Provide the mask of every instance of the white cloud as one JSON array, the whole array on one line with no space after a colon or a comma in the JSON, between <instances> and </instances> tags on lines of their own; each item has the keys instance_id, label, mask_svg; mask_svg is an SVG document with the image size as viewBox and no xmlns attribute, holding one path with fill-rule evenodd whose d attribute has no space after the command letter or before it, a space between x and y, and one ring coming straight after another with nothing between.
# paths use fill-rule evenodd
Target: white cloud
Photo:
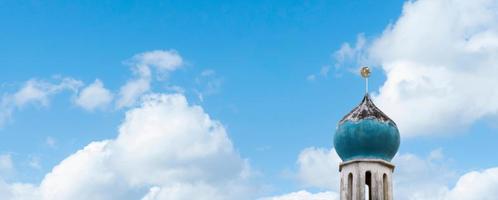
<instances>
[{"instance_id":1,"label":"white cloud","mask_svg":"<svg viewBox=\"0 0 498 200\"><path fill-rule=\"evenodd\" d=\"M339 190L339 173L338 166L341 161L334 149L329 150L321 148L307 148L302 151L299 155L297 160L298 168L297 176L301 183L307 186L317 187L325 189Z\"/></svg>"},{"instance_id":2,"label":"white cloud","mask_svg":"<svg viewBox=\"0 0 498 200\"><path fill-rule=\"evenodd\" d=\"M477 120L487 116L495 116L498 112L498 90L492 88L498 84L498 80L495 76L498 72L498 0L478 0L474 1L458 0L418 0L405 3L401 17L393 24L388 26L382 35L368 45L360 38L357 46L362 48L353 48L347 45L337 52L339 63L346 58L352 58L363 62L365 56L371 62L381 66L386 73L387 79L374 99L380 108L395 120L399 126L402 136L407 137L434 134L448 134L460 132Z\"/></svg>"},{"instance_id":3,"label":"white cloud","mask_svg":"<svg viewBox=\"0 0 498 200\"><path fill-rule=\"evenodd\" d=\"M65 159L58 165L53 168L51 172L46 175L38 189L40 193L40 199L67 200L72 199L76 200L91 199L99 200L110 199L123 199L128 196L132 196L126 190L126 184L122 177L113 172L112 166L109 160L112 153L110 149L109 141L103 141L99 142L94 142L88 145L83 149Z\"/></svg>"},{"instance_id":4,"label":"white cloud","mask_svg":"<svg viewBox=\"0 0 498 200\"><path fill-rule=\"evenodd\" d=\"M143 78L139 78L137 79L128 81L120 90L120 98L117 103L118 108L129 106L133 105L139 97L150 90L150 80L148 77L147 79Z\"/></svg>"},{"instance_id":5,"label":"white cloud","mask_svg":"<svg viewBox=\"0 0 498 200\"><path fill-rule=\"evenodd\" d=\"M216 186L211 184L201 183L188 184L182 183L174 184L170 186L166 187L153 187L146 196L143 197L142 200L193 200L191 199L200 200L217 200L250 199L254 199L254 194L251 194L252 191L247 187L238 185L234 185Z\"/></svg>"},{"instance_id":6,"label":"white cloud","mask_svg":"<svg viewBox=\"0 0 498 200\"><path fill-rule=\"evenodd\" d=\"M14 165L13 163L11 154L4 154L0 155L0 173L3 177L4 176L10 173L14 170Z\"/></svg>"},{"instance_id":7,"label":"white cloud","mask_svg":"<svg viewBox=\"0 0 498 200\"><path fill-rule=\"evenodd\" d=\"M166 51L162 50L155 50L151 51L142 53L135 55L132 59L135 65L140 66L154 67L161 71L173 71L179 68L183 65L183 60L181 56L174 50L170 50Z\"/></svg>"},{"instance_id":8,"label":"white cloud","mask_svg":"<svg viewBox=\"0 0 498 200\"><path fill-rule=\"evenodd\" d=\"M396 166L394 177L394 186L395 198L401 200L441 200L460 199L464 200L483 199L492 199L497 196L496 186L498 183L498 168L492 168L481 171L477 171L469 172L459 177L456 172L447 166L450 160L445 157L441 149L435 149L425 159L410 153L398 155L393 161ZM297 175L302 184L306 187L325 188L329 191L318 193L311 193L305 190L273 197L262 198L262 200L292 200L329 199L338 199L338 189L339 180L337 170L340 161L333 151L319 148L307 148L302 151L299 156L297 161L298 167ZM456 184L452 189L451 187L456 182Z\"/></svg>"},{"instance_id":9,"label":"white cloud","mask_svg":"<svg viewBox=\"0 0 498 200\"><path fill-rule=\"evenodd\" d=\"M11 200L39 200L38 195L38 191L33 185L29 184L15 183L9 184L2 180L0 180L0 199Z\"/></svg>"},{"instance_id":10,"label":"white cloud","mask_svg":"<svg viewBox=\"0 0 498 200\"><path fill-rule=\"evenodd\" d=\"M473 200L477 199L482 200L491 200L496 199L498 192L496 189L498 184L498 167L477 171L471 171L459 177L458 180L453 188L449 189L453 182L448 183L448 172L436 169L433 171L427 171L417 174L420 170L413 172L408 179L412 181L401 184L395 186L395 195L396 199L409 200L450 200L454 199L465 200ZM424 168L431 168L435 166L421 166L420 163L414 163L415 165L412 169L418 166ZM408 174L400 174L395 176L395 182L396 180ZM399 166L400 170L402 167L407 167L407 165Z\"/></svg>"},{"instance_id":11,"label":"white cloud","mask_svg":"<svg viewBox=\"0 0 498 200\"><path fill-rule=\"evenodd\" d=\"M104 87L103 83L99 80L97 79L93 83L89 85L81 91L75 100L75 104L87 110L88 110L92 111L98 108L104 108L109 104L110 104L113 98L113 96L111 92Z\"/></svg>"},{"instance_id":12,"label":"white cloud","mask_svg":"<svg viewBox=\"0 0 498 200\"><path fill-rule=\"evenodd\" d=\"M458 181L453 189L449 193L446 197L447 200L455 199L468 200L472 200L476 199L483 200L494 200L498 196L498 192L497 188L498 184L498 168L492 168L481 171L476 171L470 172L462 176Z\"/></svg>"},{"instance_id":13,"label":"white cloud","mask_svg":"<svg viewBox=\"0 0 498 200\"><path fill-rule=\"evenodd\" d=\"M394 175L394 190L396 199L407 200L449 200L453 199L466 200L472 200L477 199L481 200L494 199L498 194L496 187L498 183L498 168L491 168L480 171L467 172L459 177L454 170L450 169L447 165L451 160L445 158L440 149L436 149L430 153L427 158L421 158L412 154L403 154L395 158L396 169ZM452 189L451 185L455 185Z\"/></svg>"},{"instance_id":14,"label":"white cloud","mask_svg":"<svg viewBox=\"0 0 498 200\"><path fill-rule=\"evenodd\" d=\"M359 34L357 37L356 43L353 47L348 43L343 43L340 48L340 49L335 52L334 52L333 56L336 62L336 67L357 68L359 63L361 65L369 63L368 62L368 55L366 51L367 47L367 40L364 35L365 34Z\"/></svg>"},{"instance_id":15,"label":"white cloud","mask_svg":"<svg viewBox=\"0 0 498 200\"><path fill-rule=\"evenodd\" d=\"M221 90L222 82L223 84L223 79L217 75L215 71L210 69L201 72L201 74L197 77L196 77L195 81L198 87L199 88L195 90L197 94L200 101L203 101L206 96L212 95L217 93Z\"/></svg>"},{"instance_id":16,"label":"white cloud","mask_svg":"<svg viewBox=\"0 0 498 200\"><path fill-rule=\"evenodd\" d=\"M247 163L235 152L222 128L217 122L210 120L200 107L187 106L183 96L151 96L150 104L130 111L120 129L118 139L94 142L64 160L47 175L39 186L19 183L8 184L0 180L0 198L10 200L47 199L53 200L103 199L181 200L193 199L206 200L256 199L254 195L257 188L247 182L248 172ZM492 168L481 171L468 172L460 177L453 188L449 187L456 179L453 171L446 168L447 160L440 149L436 149L424 159L412 154L403 154L395 158L396 169L394 178L395 184L394 188L396 200L447 200L454 199L471 200L476 199L491 200L497 195L496 186L498 182L498 168ZM307 148L299 155L298 162L299 168L309 168L313 163L326 165L338 162L331 151L314 148ZM259 198L261 200L329 200L340 199L336 189L315 193L304 190L271 197ZM315 175L321 175L323 181L317 181L319 176L309 175L312 171L307 172L308 179L303 181L309 186L323 187L329 185L325 179L336 179L338 174L333 172L338 169L332 169L328 172L318 168ZM186 148L181 144L158 146L154 143L163 143L167 140L172 140L170 144L178 142L195 147L185 152L178 153ZM166 118L170 111L179 114L180 119ZM195 128L189 128L192 122L198 122ZM158 125L165 119L169 119L164 126ZM207 151L198 151L198 148L209 147ZM142 116L150 114L149 119L143 119ZM137 143L130 143L134 138ZM138 154L129 155L130 151ZM165 158L161 157L163 151Z\"/></svg>"},{"instance_id":17,"label":"white cloud","mask_svg":"<svg viewBox=\"0 0 498 200\"><path fill-rule=\"evenodd\" d=\"M26 83L24 87L16 93L13 96L15 104L19 106L23 106L29 102L39 102L43 105L47 105L48 103L48 97L49 93L45 90L42 83L35 80L31 80Z\"/></svg>"},{"instance_id":18,"label":"white cloud","mask_svg":"<svg viewBox=\"0 0 498 200\"><path fill-rule=\"evenodd\" d=\"M416 155L408 153L396 156L393 161L396 166L393 178L394 184L394 194L396 199L407 200L439 200L444 199L444 197L447 193L449 186L456 181L458 177L455 171L450 169L446 164L451 162L443 156L442 149L436 149L429 154L426 158L422 158Z\"/></svg>"},{"instance_id":19,"label":"white cloud","mask_svg":"<svg viewBox=\"0 0 498 200\"><path fill-rule=\"evenodd\" d=\"M329 149L311 147L303 150L299 154L297 162L298 168L296 176L301 184L305 187L313 187L330 190L330 191L315 193L311 193L305 190L277 196L263 198L259 200L335 200L340 198L337 192L339 189L339 174L338 167L341 160L340 159L334 149Z\"/></svg>"},{"instance_id":20,"label":"white cloud","mask_svg":"<svg viewBox=\"0 0 498 200\"><path fill-rule=\"evenodd\" d=\"M248 162L237 153L220 122L213 120L205 113L201 107L188 105L184 95L165 95L153 94L143 98L142 106L131 110L126 113L126 118L119 128L119 134L116 139L93 142L64 160L56 166L45 177L39 186L25 185L29 194L17 191L22 199L28 195L36 194L35 199L52 200L84 200L91 199L100 200L115 199L178 200L189 199L210 200L253 199L256 194L257 187L249 185L251 173ZM0 196L15 193L13 184L0 187ZM17 199L12 196L6 199Z\"/></svg>"},{"instance_id":21,"label":"white cloud","mask_svg":"<svg viewBox=\"0 0 498 200\"><path fill-rule=\"evenodd\" d=\"M43 106L47 106L49 104L49 100L50 96L58 93L65 90L69 90L74 92L78 90L78 88L82 86L82 82L71 78L63 78L59 84L54 84L46 81L34 79L27 81L23 87L18 91L14 94L12 96L14 102L18 107L24 106L30 103L37 103Z\"/></svg>"},{"instance_id":22,"label":"white cloud","mask_svg":"<svg viewBox=\"0 0 498 200\"><path fill-rule=\"evenodd\" d=\"M71 78L57 78L61 81L56 84L47 81L35 79L32 79L26 82L19 90L12 94L3 94L3 95L0 101L0 127L4 125L11 119L12 115L16 110L32 104L34 105L45 106L45 107L49 105L51 97L61 92L66 91L70 91L74 93L82 86L82 82L78 80Z\"/></svg>"},{"instance_id":23,"label":"white cloud","mask_svg":"<svg viewBox=\"0 0 498 200\"><path fill-rule=\"evenodd\" d=\"M160 75L167 76L169 72L175 71L176 70L183 66L183 60L181 56L174 50L165 51L163 50L156 50L138 54L132 57L127 63L131 65L132 69L136 76L134 79L128 81L125 85L121 87L117 103L117 107L120 108L126 107L134 105L139 97L150 90L150 86L152 79L152 70L154 69L158 71Z\"/></svg>"},{"instance_id":24,"label":"white cloud","mask_svg":"<svg viewBox=\"0 0 498 200\"><path fill-rule=\"evenodd\" d=\"M322 77L320 78L324 78L328 77L331 67L327 65L321 67L319 72L315 74L311 74L306 77L307 80L310 81L314 81L318 79L316 78Z\"/></svg>"},{"instance_id":25,"label":"white cloud","mask_svg":"<svg viewBox=\"0 0 498 200\"><path fill-rule=\"evenodd\" d=\"M302 190L304 191L293 192L295 193L286 194L281 196L269 197L261 199L259 200L339 200L339 196L337 193L333 192L327 192L315 193L315 194Z\"/></svg>"}]
</instances>

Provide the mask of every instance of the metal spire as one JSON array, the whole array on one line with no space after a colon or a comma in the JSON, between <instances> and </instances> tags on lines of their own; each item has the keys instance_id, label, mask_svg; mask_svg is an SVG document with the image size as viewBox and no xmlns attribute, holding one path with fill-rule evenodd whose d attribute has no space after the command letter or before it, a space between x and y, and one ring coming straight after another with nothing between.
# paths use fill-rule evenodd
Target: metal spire
<instances>
[{"instance_id":1,"label":"metal spire","mask_svg":"<svg viewBox=\"0 0 498 200\"><path fill-rule=\"evenodd\" d=\"M360 71L361 76L365 79L365 84L366 94L368 94L368 79L371 73L370 68L366 66L365 66L361 68Z\"/></svg>"}]
</instances>

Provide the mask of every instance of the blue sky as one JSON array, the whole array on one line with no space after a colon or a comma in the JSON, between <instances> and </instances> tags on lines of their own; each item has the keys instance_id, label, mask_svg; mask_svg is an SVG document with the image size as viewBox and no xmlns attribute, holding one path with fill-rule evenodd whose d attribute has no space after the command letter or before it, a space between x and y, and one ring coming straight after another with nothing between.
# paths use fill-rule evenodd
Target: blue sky
<instances>
[{"instance_id":1,"label":"blue sky","mask_svg":"<svg viewBox=\"0 0 498 200\"><path fill-rule=\"evenodd\" d=\"M356 70L363 63L373 67L370 89L382 108L401 125L403 137L399 154L404 158L428 159L429 171L435 168L452 172L449 178L442 181L448 190L452 190L460 176L473 170L480 171L498 166L498 161L493 158L498 138L495 127L497 106L485 100L497 97L492 86L496 81L474 82L481 72L494 72L497 62L492 57L497 51L493 45L497 24L477 17L461 15L476 26L449 27L462 31L467 39L490 33L482 45L489 50L481 54L461 52L449 55L442 51L436 51L427 56L420 53L431 49L429 44L419 43L425 50L418 51L416 40L424 37L443 48L450 42L435 33L445 34L443 28L434 30L432 35L423 31L457 18L454 13L460 14L463 3L459 1L445 2L456 10L443 19L425 23L409 19L433 8L437 11L443 3L433 5L426 0L409 2L388 0L381 3L369 0L355 1L258 1L125 1L85 2L57 1L49 2L27 1L9 1L0 3L0 75L1 88L4 98L21 90L30 79L58 85L64 77L79 81L75 89L64 89L49 95L46 102L38 101L16 106L0 128L0 154L5 155L6 166L1 179L8 184L24 183L36 186L62 161L92 142L116 138L128 112L140 108L140 104L121 107L115 105L124 84L141 77L132 71L140 64L140 56L157 50L181 56L182 61L177 69L168 69L164 72L150 66L153 73L150 90L144 93L176 93L171 88L180 88L191 106L200 106L213 119L221 122L233 144L235 154L248 161L254 173L253 184L266 186L260 191L261 197L280 195L301 190L313 192L334 190L327 186L313 184L299 178L303 165L298 159L304 149L311 147L333 151L332 140L337 122L361 100L363 93L363 83ZM97 78L115 99L96 109L84 109L75 103L85 87L93 83ZM468 84L457 76L462 67L447 60L455 57L466 58L461 62L476 67L476 76L467 77ZM426 88L435 88L453 92L440 102L437 94ZM493 1L478 1L471 8L489 8L497 4ZM440 75L423 79L424 73ZM432 164L431 155L436 155L438 162ZM405 82L396 82L396 77L405 77ZM492 94L481 92L481 88L488 88ZM465 20L454 20L456 24L466 24ZM467 106L470 101L483 106ZM462 98L472 94L475 99ZM403 70L412 77L402 76ZM458 39L461 35L446 37Z\"/></svg>"}]
</instances>

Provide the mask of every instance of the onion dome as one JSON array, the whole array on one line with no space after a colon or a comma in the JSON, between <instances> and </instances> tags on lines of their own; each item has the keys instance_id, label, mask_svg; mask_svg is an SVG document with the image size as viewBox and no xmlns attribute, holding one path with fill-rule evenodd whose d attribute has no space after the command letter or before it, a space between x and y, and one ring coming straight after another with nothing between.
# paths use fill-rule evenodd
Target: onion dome
<instances>
[{"instance_id":1,"label":"onion dome","mask_svg":"<svg viewBox=\"0 0 498 200\"><path fill-rule=\"evenodd\" d=\"M392 120L373 104L367 92L361 103L348 114L339 122L335 133L334 140L335 149L342 160L347 161L357 159L381 159L390 162L397 152L400 144L400 137L398 129L394 121Z\"/></svg>"}]
</instances>

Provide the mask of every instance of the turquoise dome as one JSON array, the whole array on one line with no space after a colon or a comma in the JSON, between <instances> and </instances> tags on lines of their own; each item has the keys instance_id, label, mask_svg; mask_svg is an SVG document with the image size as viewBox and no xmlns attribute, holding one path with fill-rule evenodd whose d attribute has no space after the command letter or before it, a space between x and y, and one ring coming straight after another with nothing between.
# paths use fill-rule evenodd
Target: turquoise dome
<instances>
[{"instance_id":1,"label":"turquoise dome","mask_svg":"<svg viewBox=\"0 0 498 200\"><path fill-rule=\"evenodd\" d=\"M355 159L381 159L390 162L397 152L400 144L400 137L398 129L394 121L393 121L373 104L368 94L366 94L361 103L340 121L337 127L334 139L335 150L343 161L347 161Z\"/></svg>"}]
</instances>

